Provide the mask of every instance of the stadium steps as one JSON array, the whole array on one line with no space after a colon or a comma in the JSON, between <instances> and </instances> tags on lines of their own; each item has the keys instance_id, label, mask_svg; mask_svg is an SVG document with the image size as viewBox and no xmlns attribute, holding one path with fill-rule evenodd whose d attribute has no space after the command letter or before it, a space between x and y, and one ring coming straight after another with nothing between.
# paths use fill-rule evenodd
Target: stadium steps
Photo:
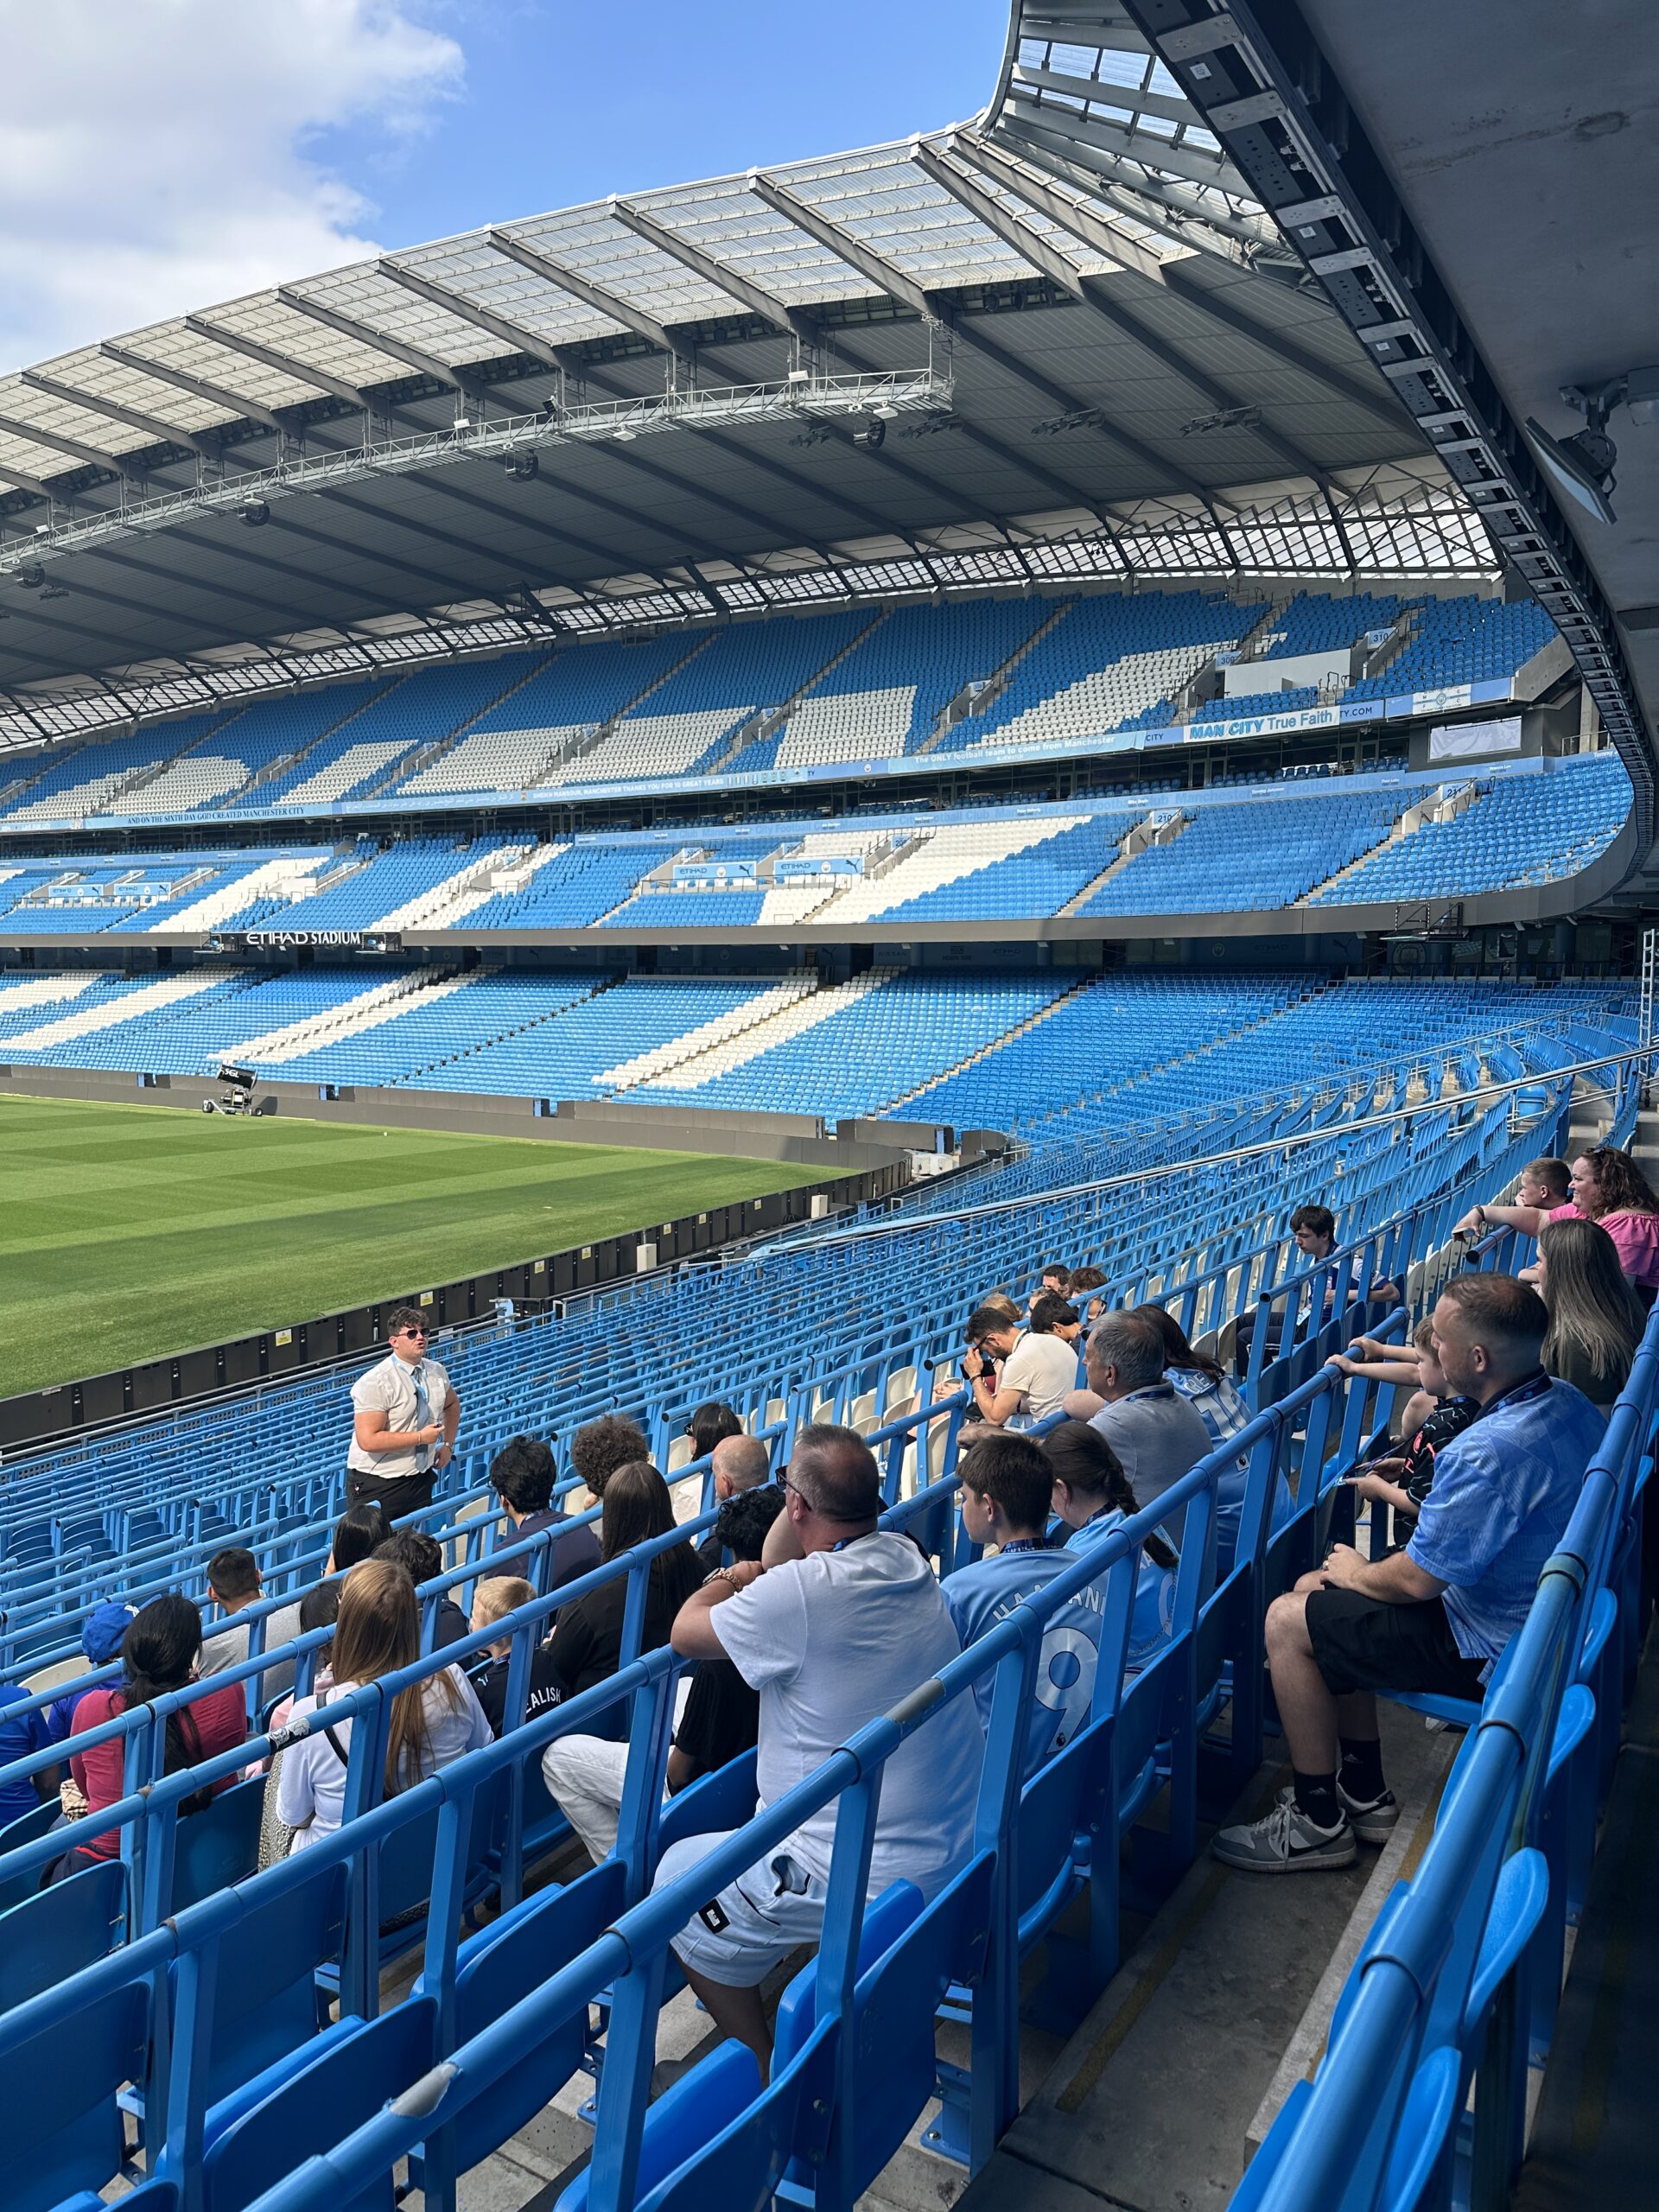
<instances>
[{"instance_id":1,"label":"stadium steps","mask_svg":"<svg viewBox=\"0 0 1659 2212\"><path fill-rule=\"evenodd\" d=\"M328 739L336 734L370 705L391 696L408 683L415 671L410 671L381 690L370 680L367 696L358 699L325 728L282 758L264 764L238 791L216 804L222 805L290 773Z\"/></svg>"},{"instance_id":2,"label":"stadium steps","mask_svg":"<svg viewBox=\"0 0 1659 2212\"><path fill-rule=\"evenodd\" d=\"M1381 675L1399 657L1415 639L1421 623L1421 610L1415 607L1408 607L1401 612L1384 642L1360 663L1360 680Z\"/></svg>"},{"instance_id":3,"label":"stadium steps","mask_svg":"<svg viewBox=\"0 0 1659 2212\"><path fill-rule=\"evenodd\" d=\"M782 731L798 704L874 633L893 610L883 608L780 704L758 709L728 737L723 749L712 758L705 757L698 769L699 773L713 774L729 766L749 745Z\"/></svg>"},{"instance_id":4,"label":"stadium steps","mask_svg":"<svg viewBox=\"0 0 1659 2212\"><path fill-rule=\"evenodd\" d=\"M7 1050L35 1052L104 1031L135 1019L152 1015L172 1005L215 991L250 988L254 979L251 971L245 980L222 969L201 969L180 976L170 976L5 1039Z\"/></svg>"},{"instance_id":5,"label":"stadium steps","mask_svg":"<svg viewBox=\"0 0 1659 2212\"><path fill-rule=\"evenodd\" d=\"M537 659L521 677L474 709L439 738L416 744L412 751L406 749L358 796L364 798L377 796L404 783L445 756L480 719L505 702L544 671L549 661L544 658Z\"/></svg>"},{"instance_id":6,"label":"stadium steps","mask_svg":"<svg viewBox=\"0 0 1659 2212\"><path fill-rule=\"evenodd\" d=\"M906 971L893 965L874 966L850 981L797 997L737 1036L714 1044L656 1079L660 1089L690 1091L749 1062L842 1012L867 993L882 988Z\"/></svg>"},{"instance_id":7,"label":"stadium steps","mask_svg":"<svg viewBox=\"0 0 1659 2212\"><path fill-rule=\"evenodd\" d=\"M1085 825L1092 817L1085 814L1034 817L1017 826L1011 821L950 826L935 823L926 839L914 838L899 851L891 868L877 875L849 879L849 885L815 920L849 925L878 918L889 909L932 894L989 867L1027 851L1066 831Z\"/></svg>"},{"instance_id":8,"label":"stadium steps","mask_svg":"<svg viewBox=\"0 0 1659 2212\"><path fill-rule=\"evenodd\" d=\"M970 1066L987 1058L1039 1026L1097 986L1104 980L1093 976L1082 977L1038 1011L981 1046L938 1075L893 1099L880 1109L883 1116L892 1115Z\"/></svg>"},{"instance_id":9,"label":"stadium steps","mask_svg":"<svg viewBox=\"0 0 1659 2212\"><path fill-rule=\"evenodd\" d=\"M1002 693L1018 664L1065 619L1077 601L1069 597L1056 606L1042 622L985 678L976 693L969 683L944 706L925 741L916 749L916 757L933 753L960 721L984 713Z\"/></svg>"},{"instance_id":10,"label":"stadium steps","mask_svg":"<svg viewBox=\"0 0 1659 2212\"><path fill-rule=\"evenodd\" d=\"M274 1065L295 1059L313 1050L355 1037L410 1010L410 1001L418 997L423 1004L430 1003L429 994L471 979L448 967L399 975L347 1001L238 1044L235 1057L251 1064Z\"/></svg>"},{"instance_id":11,"label":"stadium steps","mask_svg":"<svg viewBox=\"0 0 1659 2212\"><path fill-rule=\"evenodd\" d=\"M620 972L606 972L596 977L591 988L575 997L563 998L544 1014L499 1029L468 1042L463 1048L418 1064L391 1078L393 1085L408 1084L488 1051L506 1039L542 1029L629 979ZM497 974L499 970L477 970L474 975Z\"/></svg>"},{"instance_id":12,"label":"stadium steps","mask_svg":"<svg viewBox=\"0 0 1659 2212\"><path fill-rule=\"evenodd\" d=\"M383 915L371 925L374 930L401 932L407 929L449 929L466 915L497 894L489 877L493 870L507 868L529 858L534 849L531 842L521 839L468 857L465 864L451 876Z\"/></svg>"},{"instance_id":13,"label":"stadium steps","mask_svg":"<svg viewBox=\"0 0 1659 2212\"><path fill-rule=\"evenodd\" d=\"M1387 848L1399 842L1430 822L1452 822L1479 799L1474 785L1465 783L1440 785L1404 810L1393 824L1388 835L1320 883L1315 885L1292 903L1298 907L1328 902L1328 894Z\"/></svg>"},{"instance_id":14,"label":"stadium steps","mask_svg":"<svg viewBox=\"0 0 1659 2212\"><path fill-rule=\"evenodd\" d=\"M0 983L0 1014L20 1011L33 1006L58 1004L81 995L98 982L107 971L95 969L58 971L51 975Z\"/></svg>"},{"instance_id":15,"label":"stadium steps","mask_svg":"<svg viewBox=\"0 0 1659 2212\"><path fill-rule=\"evenodd\" d=\"M711 644L719 632L711 629L698 635L683 655L606 720L571 738L568 734L539 765L534 775L526 779L525 789L534 788L554 779L554 771L583 757L617 733L632 715ZM559 777L559 783L581 779Z\"/></svg>"},{"instance_id":16,"label":"stadium steps","mask_svg":"<svg viewBox=\"0 0 1659 2212\"><path fill-rule=\"evenodd\" d=\"M313 895L317 873L324 863L319 859L282 855L208 890L201 899L152 925L146 934L205 933L257 903L287 900L296 895Z\"/></svg>"},{"instance_id":17,"label":"stadium steps","mask_svg":"<svg viewBox=\"0 0 1659 2212\"><path fill-rule=\"evenodd\" d=\"M1166 810L1154 810L1131 827L1120 843L1116 855L1100 872L1058 909L1060 918L1078 914L1099 889L1123 871L1139 854L1151 845L1166 845L1174 841L1186 827L1190 817L1181 812Z\"/></svg>"},{"instance_id":18,"label":"stadium steps","mask_svg":"<svg viewBox=\"0 0 1659 2212\"><path fill-rule=\"evenodd\" d=\"M618 1096L634 1087L662 1080L669 1071L758 1027L818 990L817 969L803 967L788 972L783 982L728 1013L693 1028L679 1037L602 1071L594 1081L606 1096Z\"/></svg>"}]
</instances>

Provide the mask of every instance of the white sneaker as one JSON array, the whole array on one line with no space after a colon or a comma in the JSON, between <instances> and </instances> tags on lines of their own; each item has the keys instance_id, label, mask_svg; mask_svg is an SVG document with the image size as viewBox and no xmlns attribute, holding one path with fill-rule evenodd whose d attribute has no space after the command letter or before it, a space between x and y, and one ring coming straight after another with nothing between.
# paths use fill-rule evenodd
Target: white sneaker
<instances>
[{"instance_id":1,"label":"white sneaker","mask_svg":"<svg viewBox=\"0 0 1659 2212\"><path fill-rule=\"evenodd\" d=\"M1220 1831L1211 1844L1212 1854L1224 1864L1243 1870L1275 1874L1338 1869L1352 1865L1357 1853L1354 1832L1343 1815L1333 1827L1325 1827L1309 1819L1294 1803L1294 1796L1287 1792L1262 1820Z\"/></svg>"}]
</instances>

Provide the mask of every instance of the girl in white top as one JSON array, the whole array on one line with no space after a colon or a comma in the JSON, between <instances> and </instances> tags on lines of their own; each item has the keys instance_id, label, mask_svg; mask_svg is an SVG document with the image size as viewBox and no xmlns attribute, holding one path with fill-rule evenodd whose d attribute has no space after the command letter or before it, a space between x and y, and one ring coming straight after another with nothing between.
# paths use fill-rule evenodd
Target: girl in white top
<instances>
[{"instance_id":1,"label":"girl in white top","mask_svg":"<svg viewBox=\"0 0 1659 2212\"><path fill-rule=\"evenodd\" d=\"M332 1657L333 1683L321 1695L296 1700L289 1720L314 1714L314 1733L283 1749L277 1779L279 1819L296 1831L292 1848L307 1847L337 1830L341 1822L353 1724L348 1717L330 1726L327 1707L348 1692L412 1664L420 1656L420 1616L414 1585L406 1569L394 1561L370 1558L352 1569L342 1586ZM465 1675L453 1666L399 1692L392 1701L384 1786L386 1797L413 1786L466 1753L493 1741L489 1725Z\"/></svg>"}]
</instances>

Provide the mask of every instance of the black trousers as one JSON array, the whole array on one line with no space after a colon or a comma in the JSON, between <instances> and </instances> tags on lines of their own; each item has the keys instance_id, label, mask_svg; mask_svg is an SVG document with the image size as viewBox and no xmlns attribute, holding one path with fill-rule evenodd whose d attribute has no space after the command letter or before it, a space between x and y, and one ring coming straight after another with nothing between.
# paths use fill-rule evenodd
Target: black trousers
<instances>
[{"instance_id":1,"label":"black trousers","mask_svg":"<svg viewBox=\"0 0 1659 2212\"><path fill-rule=\"evenodd\" d=\"M346 1480L346 1494L348 1506L367 1502L379 1504L392 1522L432 1505L435 1478L432 1471L385 1481L348 1467Z\"/></svg>"}]
</instances>

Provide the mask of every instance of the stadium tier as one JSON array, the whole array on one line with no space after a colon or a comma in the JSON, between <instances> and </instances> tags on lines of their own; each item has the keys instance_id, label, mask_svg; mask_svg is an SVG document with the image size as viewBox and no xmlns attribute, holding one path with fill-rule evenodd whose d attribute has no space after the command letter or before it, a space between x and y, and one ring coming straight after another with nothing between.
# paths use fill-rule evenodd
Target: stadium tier
<instances>
[{"instance_id":1,"label":"stadium tier","mask_svg":"<svg viewBox=\"0 0 1659 2212\"><path fill-rule=\"evenodd\" d=\"M817 773L938 753L943 759L1112 749L1272 713L1281 727L1379 718L1390 702L1408 712L1418 696L1441 707L1510 696L1516 679L1554 636L1537 605L1481 599L1299 594L1282 607L1186 589L1055 599L1036 595L932 607L871 608L677 632L634 643L586 642L334 685L141 728L130 736L9 758L0 774L0 820L18 823L329 812L362 804L422 804L620 784ZM1310 657L1320 663L1315 682L1295 680Z\"/></svg>"},{"instance_id":2,"label":"stadium tier","mask_svg":"<svg viewBox=\"0 0 1659 2212\"><path fill-rule=\"evenodd\" d=\"M839 830L781 823L714 836L582 832L559 842L492 834L463 840L435 836L195 855L46 859L19 853L0 859L0 939L40 934L197 936L260 926L394 932L723 927L862 932L868 925L1281 910L1300 903L1338 906L1517 889L1579 875L1611 844L1630 807L1630 784L1617 754L1606 753L1453 773L1307 775L1165 796L1154 788L1118 798L905 816L858 815Z\"/></svg>"}]
</instances>

